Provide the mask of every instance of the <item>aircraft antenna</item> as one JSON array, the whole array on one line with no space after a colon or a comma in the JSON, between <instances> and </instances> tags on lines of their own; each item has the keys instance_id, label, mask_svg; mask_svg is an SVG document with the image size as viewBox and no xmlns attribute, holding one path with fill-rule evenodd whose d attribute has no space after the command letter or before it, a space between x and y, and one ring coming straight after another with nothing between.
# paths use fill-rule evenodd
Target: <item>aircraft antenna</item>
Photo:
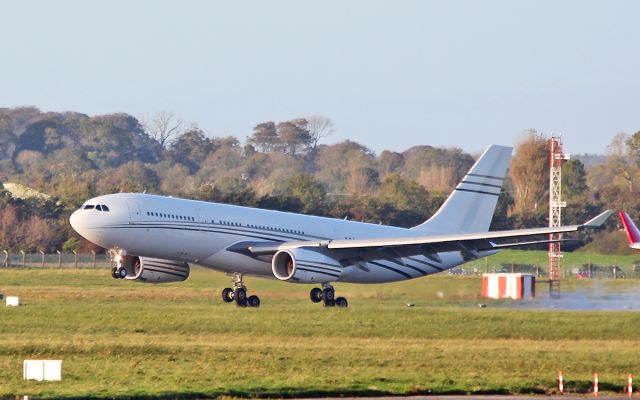
<instances>
[{"instance_id":1,"label":"aircraft antenna","mask_svg":"<svg viewBox=\"0 0 640 400\"><path fill-rule=\"evenodd\" d=\"M566 202L562 201L561 191L562 165L564 160L568 160L571 156L563 153L562 138L562 134L555 135L552 133L549 140L550 152L549 209L549 227L559 227L563 224L561 220L562 214L562 208L566 207ZM548 264L549 293L551 297L559 297L560 293L560 284L562 263L563 255L560 242L553 242L549 243ZM562 233L549 234L549 240L562 240Z\"/></svg>"}]
</instances>

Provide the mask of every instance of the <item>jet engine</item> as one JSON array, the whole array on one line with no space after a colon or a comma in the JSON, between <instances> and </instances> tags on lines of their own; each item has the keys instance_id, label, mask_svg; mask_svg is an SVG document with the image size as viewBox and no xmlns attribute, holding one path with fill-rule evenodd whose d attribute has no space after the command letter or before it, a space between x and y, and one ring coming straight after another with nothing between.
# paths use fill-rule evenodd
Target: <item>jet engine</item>
<instances>
[{"instance_id":1,"label":"jet engine","mask_svg":"<svg viewBox=\"0 0 640 400\"><path fill-rule=\"evenodd\" d=\"M170 260L133 256L127 255L122 259L122 266L127 272L125 279L134 280L147 283L164 283L182 281L186 280L189 275L189 265L185 262Z\"/></svg>"},{"instance_id":2,"label":"jet engine","mask_svg":"<svg viewBox=\"0 0 640 400\"><path fill-rule=\"evenodd\" d=\"M303 248L280 250L274 256L272 260L272 271L274 276L280 280L301 283L320 283L337 281L340 278L343 268L340 262L317 251Z\"/></svg>"}]
</instances>

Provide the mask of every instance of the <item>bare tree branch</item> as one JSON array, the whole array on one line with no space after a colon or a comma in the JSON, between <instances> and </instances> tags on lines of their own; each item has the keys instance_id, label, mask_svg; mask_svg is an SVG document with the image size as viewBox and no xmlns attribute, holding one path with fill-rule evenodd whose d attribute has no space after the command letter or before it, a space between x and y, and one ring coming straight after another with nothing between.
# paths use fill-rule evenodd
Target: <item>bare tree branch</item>
<instances>
[{"instance_id":1,"label":"bare tree branch","mask_svg":"<svg viewBox=\"0 0 640 400\"><path fill-rule=\"evenodd\" d=\"M306 127L311 135L311 149L314 150L316 149L318 144L321 139L330 136L334 131L334 125L332 121L328 118L318 115L313 115L306 118L307 123Z\"/></svg>"},{"instance_id":2,"label":"bare tree branch","mask_svg":"<svg viewBox=\"0 0 640 400\"><path fill-rule=\"evenodd\" d=\"M146 115L144 115L139 119L145 131L150 137L159 142L162 147L165 148L170 144L172 138L181 134L184 130L183 126L184 124L182 120L176 116L173 112L164 110L157 113L150 117Z\"/></svg>"}]
</instances>

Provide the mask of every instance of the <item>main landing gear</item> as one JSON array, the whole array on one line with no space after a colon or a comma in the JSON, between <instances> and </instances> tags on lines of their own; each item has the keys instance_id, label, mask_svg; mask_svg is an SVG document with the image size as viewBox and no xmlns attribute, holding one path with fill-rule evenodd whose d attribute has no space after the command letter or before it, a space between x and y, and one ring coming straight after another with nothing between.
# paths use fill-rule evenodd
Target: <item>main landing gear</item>
<instances>
[{"instance_id":1,"label":"main landing gear","mask_svg":"<svg viewBox=\"0 0 640 400\"><path fill-rule=\"evenodd\" d=\"M343 297L339 297L335 298L335 293L334 289L331 285L327 283L323 283L322 288L313 288L310 292L310 298L312 302L316 303L323 302L324 307L331 307L336 306L342 308L348 307L347 299Z\"/></svg>"},{"instance_id":2,"label":"main landing gear","mask_svg":"<svg viewBox=\"0 0 640 400\"><path fill-rule=\"evenodd\" d=\"M233 288L227 288L223 289L222 294L222 298L224 302L228 303L235 302L237 306L242 307L260 307L260 300L258 296L253 295L247 297L247 290L245 285L242 279L242 274L234 273L232 276L233 284Z\"/></svg>"}]
</instances>

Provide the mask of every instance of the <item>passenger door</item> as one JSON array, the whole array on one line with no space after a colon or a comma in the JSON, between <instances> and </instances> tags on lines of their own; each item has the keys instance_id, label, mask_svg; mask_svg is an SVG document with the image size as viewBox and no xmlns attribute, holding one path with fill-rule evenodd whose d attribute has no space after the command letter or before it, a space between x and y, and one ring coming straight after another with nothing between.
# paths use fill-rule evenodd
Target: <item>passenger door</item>
<instances>
[{"instance_id":1,"label":"passenger door","mask_svg":"<svg viewBox=\"0 0 640 400\"><path fill-rule=\"evenodd\" d=\"M132 201L127 201L127 205L129 209L130 218L130 222L136 222L141 220L141 215L140 206L138 202Z\"/></svg>"}]
</instances>

